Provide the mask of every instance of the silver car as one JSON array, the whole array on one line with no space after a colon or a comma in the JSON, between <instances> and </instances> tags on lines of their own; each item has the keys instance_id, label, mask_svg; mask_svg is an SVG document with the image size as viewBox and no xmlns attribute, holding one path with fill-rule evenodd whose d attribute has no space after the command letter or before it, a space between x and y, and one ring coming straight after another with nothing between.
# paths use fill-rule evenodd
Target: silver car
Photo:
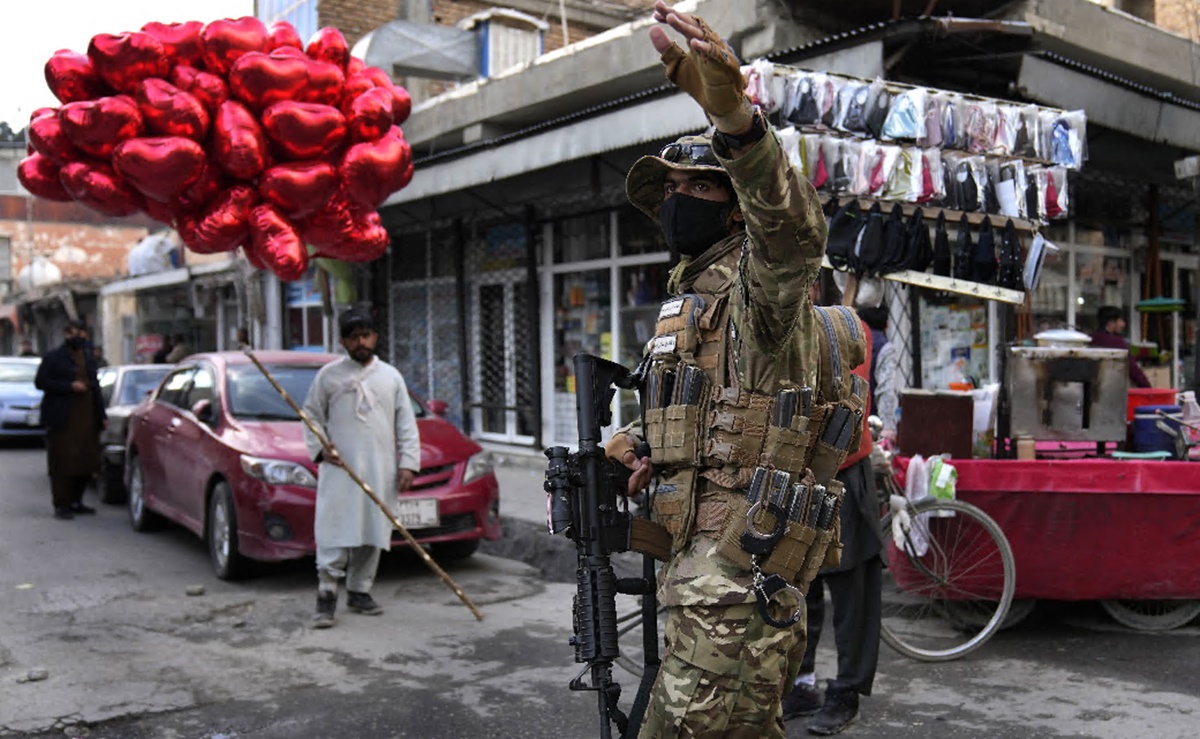
<instances>
[{"instance_id":1,"label":"silver car","mask_svg":"<svg viewBox=\"0 0 1200 739\"><path fill-rule=\"evenodd\" d=\"M103 367L98 372L98 380L107 415L107 427L101 434L101 466L98 476L98 490L101 501L105 503L116 504L125 502L124 464L128 419L131 411L153 391L173 366L168 364L132 364Z\"/></svg>"},{"instance_id":2,"label":"silver car","mask_svg":"<svg viewBox=\"0 0 1200 739\"><path fill-rule=\"evenodd\" d=\"M40 419L40 407L43 393L35 387L34 382L41 358L11 357L0 357L0 438L44 436L45 431Z\"/></svg>"}]
</instances>

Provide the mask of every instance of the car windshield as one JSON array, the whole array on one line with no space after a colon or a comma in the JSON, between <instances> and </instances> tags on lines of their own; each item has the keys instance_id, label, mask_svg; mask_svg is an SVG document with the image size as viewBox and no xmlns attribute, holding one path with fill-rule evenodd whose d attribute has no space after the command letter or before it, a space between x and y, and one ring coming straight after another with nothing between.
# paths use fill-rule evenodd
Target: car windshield
<instances>
[{"instance_id":1,"label":"car windshield","mask_svg":"<svg viewBox=\"0 0 1200 739\"><path fill-rule=\"evenodd\" d=\"M128 370L124 372L119 396L117 400L117 405L134 405L142 401L148 393L154 390L165 375L169 372L170 368L161 368Z\"/></svg>"},{"instance_id":2,"label":"car windshield","mask_svg":"<svg viewBox=\"0 0 1200 739\"><path fill-rule=\"evenodd\" d=\"M252 365L234 365L227 368L227 396L230 414L241 419L291 421L299 420L298 416L257 368ZM265 366L273 377L296 403L303 405L311 385L320 367L308 365L303 366L270 364ZM415 399L409 396L414 414L417 418L425 417L428 411Z\"/></svg>"},{"instance_id":3,"label":"car windshield","mask_svg":"<svg viewBox=\"0 0 1200 739\"><path fill-rule=\"evenodd\" d=\"M17 362L0 362L0 383L33 383L37 372L38 365L33 363Z\"/></svg>"}]
</instances>

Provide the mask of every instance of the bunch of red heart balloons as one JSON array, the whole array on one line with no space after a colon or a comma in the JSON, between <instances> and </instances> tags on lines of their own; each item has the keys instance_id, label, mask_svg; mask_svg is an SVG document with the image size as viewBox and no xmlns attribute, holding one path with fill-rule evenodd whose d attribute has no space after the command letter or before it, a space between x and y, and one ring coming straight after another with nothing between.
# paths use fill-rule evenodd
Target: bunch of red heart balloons
<instances>
[{"instance_id":1,"label":"bunch of red heart balloons","mask_svg":"<svg viewBox=\"0 0 1200 739\"><path fill-rule=\"evenodd\" d=\"M107 216L127 216L140 210L176 229L187 247L198 253L226 252L242 247L249 261L290 281L303 277L311 254L348 261L369 261L384 255L390 241L376 210L390 194L407 185L413 174L412 152L399 127L411 112L411 97L383 71L351 56L344 35L335 28L321 28L305 46L287 21L266 26L254 17L199 23L147 23L139 32L94 35L86 55L62 49L45 64L46 81L63 106L34 111L29 127L30 154L19 164L19 179L32 194L52 200L77 201Z\"/></svg>"}]
</instances>

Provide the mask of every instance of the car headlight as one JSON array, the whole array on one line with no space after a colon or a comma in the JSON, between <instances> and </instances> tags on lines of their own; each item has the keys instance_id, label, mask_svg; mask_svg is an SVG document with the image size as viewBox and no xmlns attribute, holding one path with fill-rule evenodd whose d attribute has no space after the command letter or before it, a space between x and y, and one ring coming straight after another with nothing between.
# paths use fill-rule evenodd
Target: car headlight
<instances>
[{"instance_id":1,"label":"car headlight","mask_svg":"<svg viewBox=\"0 0 1200 739\"><path fill-rule=\"evenodd\" d=\"M467 483L493 472L493 464L491 452L482 451L472 456L467 461L462 482Z\"/></svg>"},{"instance_id":2,"label":"car headlight","mask_svg":"<svg viewBox=\"0 0 1200 739\"><path fill-rule=\"evenodd\" d=\"M255 479L274 485L291 485L312 488L317 487L317 479L307 468L300 464L287 461L253 457L246 455L240 455L240 460L244 472Z\"/></svg>"}]
</instances>

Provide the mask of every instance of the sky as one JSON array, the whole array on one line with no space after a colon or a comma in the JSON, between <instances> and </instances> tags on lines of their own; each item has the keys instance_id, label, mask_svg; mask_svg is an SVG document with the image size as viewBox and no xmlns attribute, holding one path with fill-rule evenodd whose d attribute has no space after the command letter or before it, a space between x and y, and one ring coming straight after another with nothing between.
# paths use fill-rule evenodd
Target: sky
<instances>
[{"instance_id":1,"label":"sky","mask_svg":"<svg viewBox=\"0 0 1200 739\"><path fill-rule=\"evenodd\" d=\"M92 35L103 33L113 34L139 30L147 21L178 22L193 20L205 22L225 17L236 18L254 14L254 0L4 0L3 20L5 41L0 46L0 70L4 76L0 89L0 121L7 121L15 132L27 126L30 113L40 107L60 105L45 83L44 64L56 50L65 48L85 54Z\"/></svg>"}]
</instances>

